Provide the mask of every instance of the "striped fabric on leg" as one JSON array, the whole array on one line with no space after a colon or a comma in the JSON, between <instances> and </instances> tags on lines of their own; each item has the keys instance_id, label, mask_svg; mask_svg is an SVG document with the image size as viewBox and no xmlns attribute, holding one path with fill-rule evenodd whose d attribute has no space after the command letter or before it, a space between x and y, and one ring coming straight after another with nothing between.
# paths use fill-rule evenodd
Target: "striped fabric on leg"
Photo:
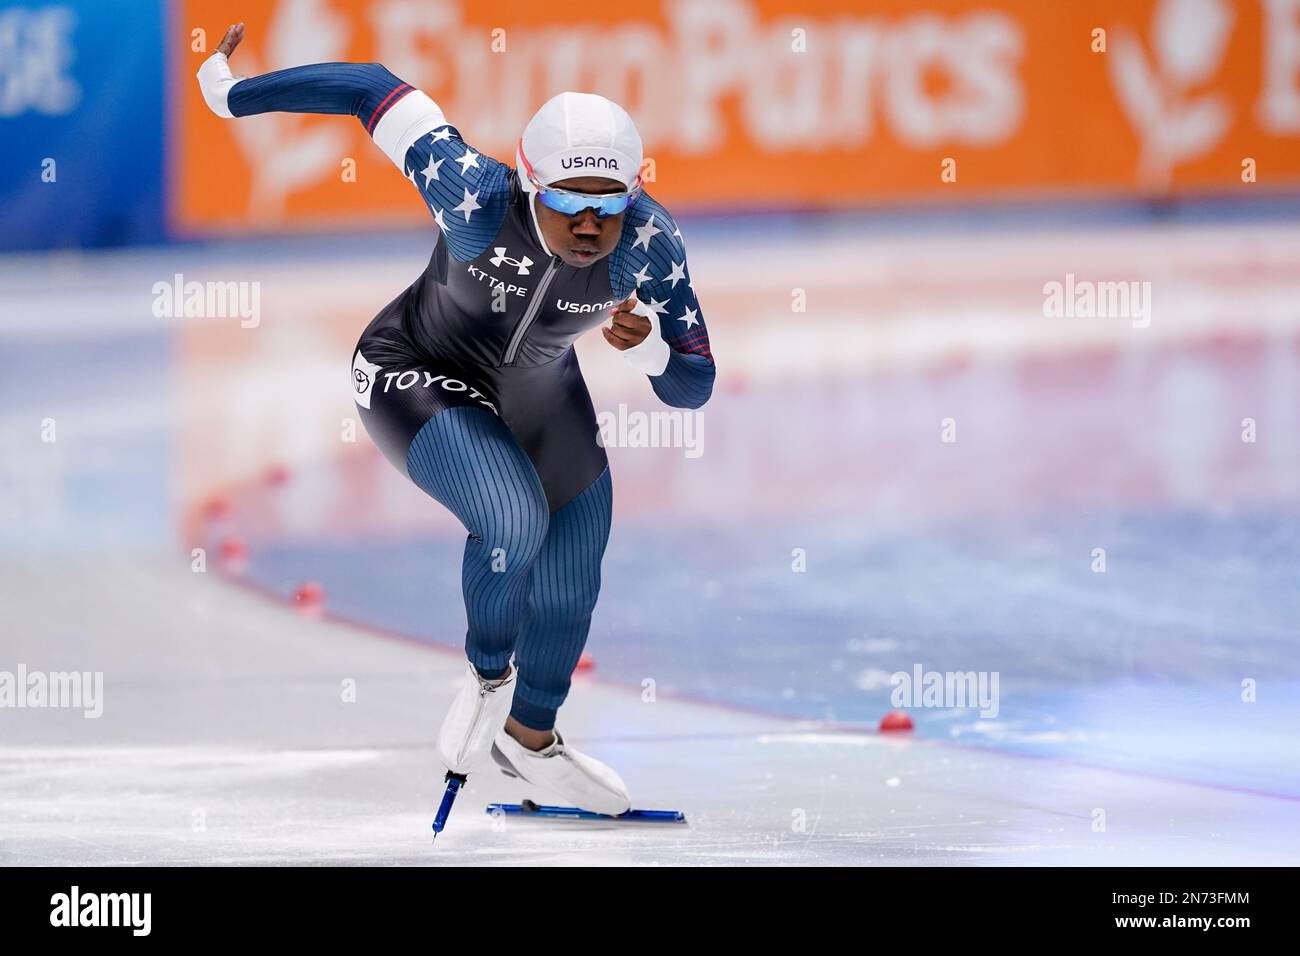
<instances>
[{"instance_id":1,"label":"striped fabric on leg","mask_svg":"<svg viewBox=\"0 0 1300 956\"><path fill-rule=\"evenodd\" d=\"M595 481L550 517L549 529L534 569L531 608L516 647L516 663L519 673L511 714L523 725L540 731L554 727L556 711L568 695L572 675L586 643L592 613L598 597L601 580L600 565L609 535L612 505L612 487L608 467Z\"/></svg>"},{"instance_id":2,"label":"striped fabric on leg","mask_svg":"<svg viewBox=\"0 0 1300 956\"><path fill-rule=\"evenodd\" d=\"M534 567L548 530L548 508L542 484L530 460L502 421L484 409L457 406L433 416L418 432L407 455L407 471L413 481L456 515L469 532L463 556L462 585L468 623L466 654L483 676L496 677L507 667L528 608Z\"/></svg>"}]
</instances>

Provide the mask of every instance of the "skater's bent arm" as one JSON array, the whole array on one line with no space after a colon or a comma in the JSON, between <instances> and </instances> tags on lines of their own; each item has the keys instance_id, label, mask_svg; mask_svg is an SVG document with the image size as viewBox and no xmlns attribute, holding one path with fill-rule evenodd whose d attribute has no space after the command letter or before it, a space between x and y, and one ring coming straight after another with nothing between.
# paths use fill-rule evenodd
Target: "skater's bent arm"
<instances>
[{"instance_id":1,"label":"skater's bent arm","mask_svg":"<svg viewBox=\"0 0 1300 956\"><path fill-rule=\"evenodd\" d=\"M695 353L678 351L673 349L663 374L651 378L652 386L659 398L667 404L674 407L693 409L703 406L711 396L715 375L715 368L712 358Z\"/></svg>"},{"instance_id":2,"label":"skater's bent arm","mask_svg":"<svg viewBox=\"0 0 1300 956\"><path fill-rule=\"evenodd\" d=\"M692 285L683 242L678 229L665 209L653 202L651 225L656 222L664 226L645 241L644 268L631 278L636 279L635 297L617 308L612 329L605 329L605 339L621 352L630 364L647 375L657 396L669 406L692 409L702 407L711 396L716 371L702 311ZM648 320L650 328L641 340L620 330L618 310L631 312ZM636 223L631 223L631 231L637 233ZM638 256L631 258L640 264L643 260ZM622 323L631 329L633 322ZM628 339L637 343L629 346Z\"/></svg>"}]
</instances>

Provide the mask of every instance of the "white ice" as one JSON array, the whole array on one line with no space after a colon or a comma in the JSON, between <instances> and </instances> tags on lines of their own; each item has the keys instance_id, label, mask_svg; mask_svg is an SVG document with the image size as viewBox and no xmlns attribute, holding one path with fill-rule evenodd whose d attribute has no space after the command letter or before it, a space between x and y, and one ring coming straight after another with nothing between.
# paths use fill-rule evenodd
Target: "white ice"
<instances>
[{"instance_id":1,"label":"white ice","mask_svg":"<svg viewBox=\"0 0 1300 956\"><path fill-rule=\"evenodd\" d=\"M560 717L568 741L608 762L624 774L638 807L682 809L689 822L681 826L489 818L487 802L559 801L488 768L472 775L444 834L434 844L429 823L442 786L431 739L462 662L458 654L311 618L167 557L119 562L64 557L5 561L1 586L13 658L57 668L104 671L104 713L94 720L75 710L13 709L0 715L0 864L79 865L185 864L644 865L719 864L1294 864L1300 809L1294 801L977 750L945 742L852 733L663 696L644 703L639 689L582 677ZM355 703L343 702L344 681L355 681Z\"/></svg>"}]
</instances>

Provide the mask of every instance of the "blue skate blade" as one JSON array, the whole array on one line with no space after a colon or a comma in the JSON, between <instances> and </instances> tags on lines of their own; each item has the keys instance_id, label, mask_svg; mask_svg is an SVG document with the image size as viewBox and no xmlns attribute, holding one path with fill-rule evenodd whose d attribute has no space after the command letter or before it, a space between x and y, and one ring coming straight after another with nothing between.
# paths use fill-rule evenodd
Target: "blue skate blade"
<instances>
[{"instance_id":1,"label":"blue skate blade","mask_svg":"<svg viewBox=\"0 0 1300 956\"><path fill-rule=\"evenodd\" d=\"M446 779L447 787L432 824L435 839L443 830L459 790L466 780L465 775L448 772Z\"/></svg>"},{"instance_id":2,"label":"blue skate blade","mask_svg":"<svg viewBox=\"0 0 1300 956\"><path fill-rule=\"evenodd\" d=\"M619 815L603 814L574 807L539 805L529 802L523 804L488 804L485 811L489 814L498 813L509 815L558 819L581 819L636 822L672 823L685 823L686 819L683 811L673 810L653 810L631 809Z\"/></svg>"}]
</instances>

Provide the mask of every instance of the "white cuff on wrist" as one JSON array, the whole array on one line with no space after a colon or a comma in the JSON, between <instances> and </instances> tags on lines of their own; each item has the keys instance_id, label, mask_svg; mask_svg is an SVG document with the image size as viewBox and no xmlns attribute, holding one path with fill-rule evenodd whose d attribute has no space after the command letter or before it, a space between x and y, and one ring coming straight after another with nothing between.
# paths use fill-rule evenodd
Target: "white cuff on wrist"
<instances>
[{"instance_id":1,"label":"white cuff on wrist","mask_svg":"<svg viewBox=\"0 0 1300 956\"><path fill-rule=\"evenodd\" d=\"M632 311L649 319L651 323L651 330L644 341L633 347L625 350L621 353L632 367L652 377L662 375L670 359L671 350L660 334L658 314L643 302L639 301Z\"/></svg>"},{"instance_id":2,"label":"white cuff on wrist","mask_svg":"<svg viewBox=\"0 0 1300 956\"><path fill-rule=\"evenodd\" d=\"M202 65L196 74L204 99L212 111L223 118L234 118L228 106L229 90L243 77L234 77L231 72L226 55L218 51L208 58Z\"/></svg>"}]
</instances>

